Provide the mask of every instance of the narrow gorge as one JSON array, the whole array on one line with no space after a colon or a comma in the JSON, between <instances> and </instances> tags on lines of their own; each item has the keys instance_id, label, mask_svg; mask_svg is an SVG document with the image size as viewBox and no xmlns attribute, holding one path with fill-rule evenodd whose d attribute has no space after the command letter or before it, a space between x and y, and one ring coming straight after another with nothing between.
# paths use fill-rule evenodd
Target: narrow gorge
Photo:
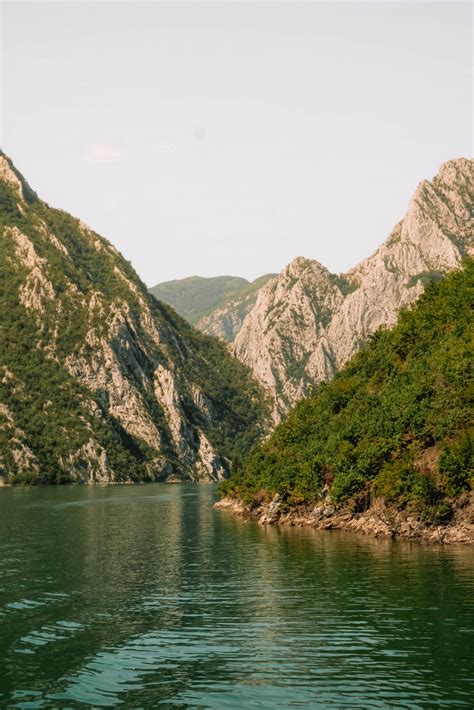
<instances>
[{"instance_id":1,"label":"narrow gorge","mask_svg":"<svg viewBox=\"0 0 474 710\"><path fill-rule=\"evenodd\" d=\"M273 421L279 422L301 398L308 395L317 383L330 379L379 327L391 327L396 321L399 311L417 300L426 284L459 267L464 257L474 253L474 244L471 217L474 169L473 161L461 158L445 162L433 178L420 183L409 203L406 214L375 253L344 274L334 274L313 258L297 257L274 278L264 277L265 281L256 292L253 287L252 298L235 316L235 307L239 294L222 298L218 306L196 321L198 327L232 342L233 353L248 366L273 398ZM186 303L186 283L173 282L182 289L181 298ZM212 279L204 280L203 288L210 289Z\"/></svg>"}]
</instances>

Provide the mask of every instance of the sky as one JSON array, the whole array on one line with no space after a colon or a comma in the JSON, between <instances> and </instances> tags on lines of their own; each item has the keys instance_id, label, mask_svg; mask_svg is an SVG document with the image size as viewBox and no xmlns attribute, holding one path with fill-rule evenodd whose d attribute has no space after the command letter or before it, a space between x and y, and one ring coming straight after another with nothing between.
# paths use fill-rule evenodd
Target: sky
<instances>
[{"instance_id":1,"label":"sky","mask_svg":"<svg viewBox=\"0 0 474 710\"><path fill-rule=\"evenodd\" d=\"M371 254L401 218L419 181L433 176L442 162L455 157L470 157L472 150L471 4L450 2L271 2L216 2L1 2L1 147L47 203L72 213L108 239L130 260L147 285L196 274L204 276L231 274L251 279L268 272L277 272L298 255L317 259L334 272L343 272Z\"/></svg>"}]
</instances>

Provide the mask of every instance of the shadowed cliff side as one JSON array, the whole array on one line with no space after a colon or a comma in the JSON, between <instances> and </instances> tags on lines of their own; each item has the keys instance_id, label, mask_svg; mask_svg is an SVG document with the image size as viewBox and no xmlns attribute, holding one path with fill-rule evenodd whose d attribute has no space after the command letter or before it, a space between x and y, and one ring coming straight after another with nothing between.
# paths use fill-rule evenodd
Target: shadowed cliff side
<instances>
[{"instance_id":1,"label":"shadowed cliff side","mask_svg":"<svg viewBox=\"0 0 474 710\"><path fill-rule=\"evenodd\" d=\"M42 202L4 154L0 158L0 481L43 482L157 480L169 479L214 480L227 476L230 460L246 451L261 435L264 424L265 405L260 387L252 379L246 367L230 355L224 343L196 331L168 307L155 301L129 264L110 243L79 220Z\"/></svg>"}]
</instances>

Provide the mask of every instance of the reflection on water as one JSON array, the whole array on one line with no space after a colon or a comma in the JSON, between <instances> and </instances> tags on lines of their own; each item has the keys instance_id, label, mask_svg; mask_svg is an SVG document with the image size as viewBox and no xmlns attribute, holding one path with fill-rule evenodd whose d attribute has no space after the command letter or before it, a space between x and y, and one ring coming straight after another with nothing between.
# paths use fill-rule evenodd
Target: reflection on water
<instances>
[{"instance_id":1,"label":"reflection on water","mask_svg":"<svg viewBox=\"0 0 474 710\"><path fill-rule=\"evenodd\" d=\"M84 487L0 490L0 708L38 708L121 707L128 708L293 708L472 708L474 664L472 658L474 564L472 550L462 547L443 548L365 538L342 533L258 526L211 508L214 492L211 486L155 485L132 487Z\"/></svg>"}]
</instances>

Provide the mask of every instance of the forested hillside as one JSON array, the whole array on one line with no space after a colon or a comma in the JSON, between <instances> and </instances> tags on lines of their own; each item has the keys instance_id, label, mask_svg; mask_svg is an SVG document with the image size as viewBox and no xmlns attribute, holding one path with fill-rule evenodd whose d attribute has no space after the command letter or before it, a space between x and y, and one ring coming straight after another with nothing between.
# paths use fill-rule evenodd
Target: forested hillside
<instances>
[{"instance_id":1,"label":"forested hillside","mask_svg":"<svg viewBox=\"0 0 474 710\"><path fill-rule=\"evenodd\" d=\"M218 337L228 342L232 342L241 328L247 314L255 303L259 290L276 274L266 274L250 282L244 278L228 276L210 277L206 278L197 276L162 283L150 288L151 293L159 300L172 306L179 314L204 333Z\"/></svg>"},{"instance_id":2,"label":"forested hillside","mask_svg":"<svg viewBox=\"0 0 474 710\"><path fill-rule=\"evenodd\" d=\"M0 153L0 482L41 482L155 480L169 479L214 480L226 476L232 459L248 449L263 432L265 403L259 386L253 381L246 367L231 356L224 344L195 330L169 307L155 301L130 265L110 243L74 217L41 201L6 156Z\"/></svg>"},{"instance_id":3,"label":"forested hillside","mask_svg":"<svg viewBox=\"0 0 474 710\"><path fill-rule=\"evenodd\" d=\"M160 283L150 289L151 293L159 300L172 306L180 315L188 320L191 324L196 325L202 317L206 316L215 308L221 306L229 295L237 292L249 284L245 278L229 276L207 277L191 276L186 278Z\"/></svg>"},{"instance_id":4,"label":"forested hillside","mask_svg":"<svg viewBox=\"0 0 474 710\"><path fill-rule=\"evenodd\" d=\"M222 486L222 493L248 502L271 498L277 492L288 506L328 499L337 505L369 506L372 498L380 497L396 508L411 508L427 521L447 521L452 513L452 502L473 485L473 383L472 379L473 345L474 261L467 259L463 270L453 272L437 283L431 283L415 305L402 312L395 328L379 330L333 379L316 387L313 395L301 401L265 442L255 447L247 462Z\"/></svg>"}]
</instances>

